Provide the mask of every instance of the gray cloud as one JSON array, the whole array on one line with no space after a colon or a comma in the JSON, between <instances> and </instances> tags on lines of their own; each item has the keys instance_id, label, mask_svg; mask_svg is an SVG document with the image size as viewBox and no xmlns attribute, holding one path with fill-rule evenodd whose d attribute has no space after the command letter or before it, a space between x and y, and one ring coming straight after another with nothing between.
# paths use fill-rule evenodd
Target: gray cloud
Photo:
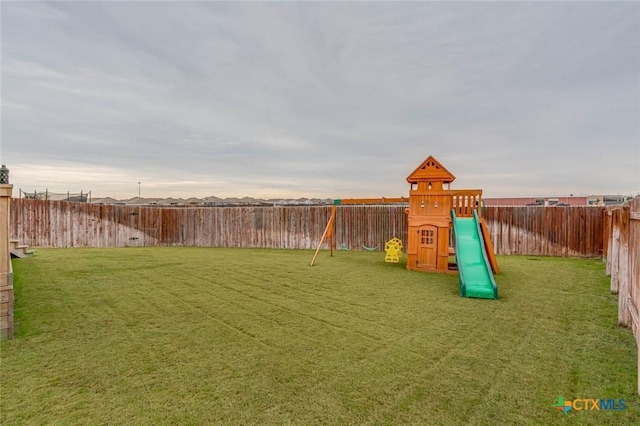
<instances>
[{"instance_id":1,"label":"gray cloud","mask_svg":"<svg viewBox=\"0 0 640 426\"><path fill-rule=\"evenodd\" d=\"M89 190L102 195L136 196L139 180L150 196L392 196L407 195L406 177L429 153L437 156L458 178L453 187L483 188L486 195L564 195L570 193L637 193L640 189L640 28L638 3L344 3L84 2L24 3L2 2L2 162L11 167L13 185L27 189Z\"/></svg>"}]
</instances>

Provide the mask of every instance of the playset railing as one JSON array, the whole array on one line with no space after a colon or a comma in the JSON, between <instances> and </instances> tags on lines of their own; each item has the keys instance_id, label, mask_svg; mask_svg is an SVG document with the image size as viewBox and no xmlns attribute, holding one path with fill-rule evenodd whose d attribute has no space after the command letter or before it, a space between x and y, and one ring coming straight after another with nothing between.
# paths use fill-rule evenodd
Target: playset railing
<instances>
[{"instance_id":1,"label":"playset railing","mask_svg":"<svg viewBox=\"0 0 640 426\"><path fill-rule=\"evenodd\" d=\"M478 213L481 218L482 194L482 190L465 190L457 191L446 191L452 193L452 207L455 211L456 217L472 217L474 209L478 209Z\"/></svg>"}]
</instances>

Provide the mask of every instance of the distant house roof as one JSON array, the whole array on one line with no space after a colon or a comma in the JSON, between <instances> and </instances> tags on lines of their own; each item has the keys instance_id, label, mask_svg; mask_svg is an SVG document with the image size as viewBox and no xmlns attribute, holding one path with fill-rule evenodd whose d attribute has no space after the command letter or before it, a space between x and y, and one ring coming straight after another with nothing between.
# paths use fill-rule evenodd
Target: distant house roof
<instances>
[{"instance_id":1,"label":"distant house roof","mask_svg":"<svg viewBox=\"0 0 640 426\"><path fill-rule=\"evenodd\" d=\"M221 198L214 196L209 196L204 198L203 197L203 201L209 203L215 203L221 202L225 201Z\"/></svg>"},{"instance_id":2,"label":"distant house roof","mask_svg":"<svg viewBox=\"0 0 640 426\"><path fill-rule=\"evenodd\" d=\"M167 206L175 205L179 206L180 205L184 205L185 201L184 199L178 198L179 199L171 198L167 198L163 199L159 199L157 203L158 205Z\"/></svg>"},{"instance_id":3,"label":"distant house roof","mask_svg":"<svg viewBox=\"0 0 640 426\"><path fill-rule=\"evenodd\" d=\"M202 199L194 198L196 197L192 197L185 200L184 199L185 204L194 205L200 205L204 204L204 201Z\"/></svg>"},{"instance_id":4,"label":"distant house roof","mask_svg":"<svg viewBox=\"0 0 640 426\"><path fill-rule=\"evenodd\" d=\"M485 206L553 206L582 206L589 205L587 196L546 196L544 197L502 197L496 198L488 197L484 197L483 200Z\"/></svg>"},{"instance_id":5,"label":"distant house roof","mask_svg":"<svg viewBox=\"0 0 640 426\"><path fill-rule=\"evenodd\" d=\"M135 197L124 200L118 200L111 197L97 198L92 200L92 204L107 204L122 205L145 206L247 206L251 205L254 206L260 205L264 206L283 205L315 205L332 204L333 200L329 198L325 199L321 199L315 198L311 199L304 197L297 199L266 199L247 197L240 198L230 197L224 199L214 196L209 196L201 199L193 197L187 199L177 198L151 198Z\"/></svg>"},{"instance_id":6,"label":"distant house roof","mask_svg":"<svg viewBox=\"0 0 640 426\"><path fill-rule=\"evenodd\" d=\"M113 204L120 203L120 201L110 197L106 197L104 198L96 199L92 200L92 204Z\"/></svg>"},{"instance_id":7,"label":"distant house roof","mask_svg":"<svg viewBox=\"0 0 640 426\"><path fill-rule=\"evenodd\" d=\"M138 197L134 197L132 198L127 200L123 200L123 202L127 205L146 205L153 204L159 201L161 199L159 198L150 198Z\"/></svg>"}]
</instances>

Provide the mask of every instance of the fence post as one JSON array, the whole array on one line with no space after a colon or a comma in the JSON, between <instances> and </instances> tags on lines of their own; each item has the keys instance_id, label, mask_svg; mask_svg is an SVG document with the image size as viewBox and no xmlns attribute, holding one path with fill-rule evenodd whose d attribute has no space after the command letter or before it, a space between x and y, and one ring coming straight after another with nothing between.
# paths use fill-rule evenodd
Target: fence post
<instances>
[{"instance_id":1,"label":"fence post","mask_svg":"<svg viewBox=\"0 0 640 426\"><path fill-rule=\"evenodd\" d=\"M619 245L618 266L617 270L618 276L617 280L619 301L618 302L618 324L624 326L631 326L631 315L627 299L630 299L630 291L629 245L630 219L630 207L626 205L619 209L619 221L618 226L620 230L619 239Z\"/></svg>"},{"instance_id":2,"label":"fence post","mask_svg":"<svg viewBox=\"0 0 640 426\"><path fill-rule=\"evenodd\" d=\"M13 285L10 249L10 205L13 186L7 183L0 184L0 339L13 339L13 304L14 300Z\"/></svg>"},{"instance_id":3,"label":"fence post","mask_svg":"<svg viewBox=\"0 0 640 426\"><path fill-rule=\"evenodd\" d=\"M606 247L607 247L606 254L606 275L611 276L612 257L611 255L613 248L613 240L614 218L613 211L609 209L606 210L607 215L607 219L605 223L607 228L607 234Z\"/></svg>"},{"instance_id":4,"label":"fence post","mask_svg":"<svg viewBox=\"0 0 640 426\"><path fill-rule=\"evenodd\" d=\"M608 210L604 209L602 212L602 218L603 240L602 238L603 246L602 257L605 262L606 268L606 274L609 275L609 268L610 266L608 260L608 251L610 242L610 238L611 216Z\"/></svg>"},{"instance_id":5,"label":"fence post","mask_svg":"<svg viewBox=\"0 0 640 426\"><path fill-rule=\"evenodd\" d=\"M619 280L619 268L620 246L620 228L621 210L616 208L617 209L612 210L612 226L610 239L611 243L609 249L610 267L609 272L611 276L610 291L613 294L618 294Z\"/></svg>"},{"instance_id":6,"label":"fence post","mask_svg":"<svg viewBox=\"0 0 640 426\"><path fill-rule=\"evenodd\" d=\"M626 301L626 308L628 312L628 319L637 343L638 355L637 361L638 365L638 394L640 394L640 317L639 313L640 303L640 197L627 203L630 207L629 215L628 242L629 247L628 254L629 269L628 272L628 297Z\"/></svg>"}]
</instances>

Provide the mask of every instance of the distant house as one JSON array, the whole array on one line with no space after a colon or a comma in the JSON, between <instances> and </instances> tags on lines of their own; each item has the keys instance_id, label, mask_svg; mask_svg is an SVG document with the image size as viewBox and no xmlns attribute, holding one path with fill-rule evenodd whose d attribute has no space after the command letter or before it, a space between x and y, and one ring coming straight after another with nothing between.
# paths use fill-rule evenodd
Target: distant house
<instances>
[{"instance_id":1,"label":"distant house","mask_svg":"<svg viewBox=\"0 0 640 426\"><path fill-rule=\"evenodd\" d=\"M193 197L185 200L184 203L186 206L190 206L194 207L198 206L202 206L204 205L204 201L202 199L198 199L198 198Z\"/></svg>"},{"instance_id":2,"label":"distant house","mask_svg":"<svg viewBox=\"0 0 640 426\"><path fill-rule=\"evenodd\" d=\"M148 198L138 197L134 197L123 202L127 205L138 206L150 206L157 205L158 201L162 199L158 198Z\"/></svg>"},{"instance_id":3,"label":"distant house","mask_svg":"<svg viewBox=\"0 0 640 426\"><path fill-rule=\"evenodd\" d=\"M120 201L110 197L107 197L103 198L92 200L92 204L108 205L123 204Z\"/></svg>"},{"instance_id":4,"label":"distant house","mask_svg":"<svg viewBox=\"0 0 640 426\"><path fill-rule=\"evenodd\" d=\"M604 206L621 204L628 200L633 198L631 196L615 195L590 195L588 200L589 205Z\"/></svg>"},{"instance_id":5,"label":"distant house","mask_svg":"<svg viewBox=\"0 0 640 426\"><path fill-rule=\"evenodd\" d=\"M227 206L228 204L224 199L214 196L207 196L209 197L204 197L202 200L203 206L212 207L216 207Z\"/></svg>"},{"instance_id":6,"label":"distant house","mask_svg":"<svg viewBox=\"0 0 640 426\"><path fill-rule=\"evenodd\" d=\"M166 199L161 199L157 201L158 206L167 207L183 207L185 204L185 200L184 200L180 198L177 199L173 198L164 198Z\"/></svg>"},{"instance_id":7,"label":"distant house","mask_svg":"<svg viewBox=\"0 0 640 426\"><path fill-rule=\"evenodd\" d=\"M555 197L552 196L548 197L517 197L483 198L484 205L487 206L584 206L588 205L588 196L571 196L567 197L559 196Z\"/></svg>"},{"instance_id":8,"label":"distant house","mask_svg":"<svg viewBox=\"0 0 640 426\"><path fill-rule=\"evenodd\" d=\"M296 200L298 205L309 205L313 204L311 200L303 197Z\"/></svg>"}]
</instances>

